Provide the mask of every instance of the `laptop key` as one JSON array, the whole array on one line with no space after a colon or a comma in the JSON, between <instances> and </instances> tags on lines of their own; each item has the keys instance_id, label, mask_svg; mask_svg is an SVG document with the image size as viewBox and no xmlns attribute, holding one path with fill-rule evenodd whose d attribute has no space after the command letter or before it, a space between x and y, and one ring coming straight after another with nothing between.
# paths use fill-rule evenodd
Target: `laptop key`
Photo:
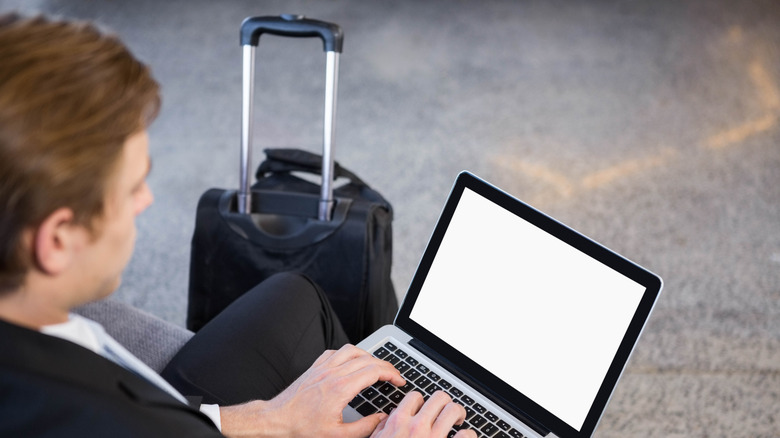
<instances>
[{"instance_id":1,"label":"laptop key","mask_svg":"<svg viewBox=\"0 0 780 438\"><path fill-rule=\"evenodd\" d=\"M400 363L401 359L398 357L392 354L390 354L385 360L395 366L396 364Z\"/></svg>"},{"instance_id":2,"label":"laptop key","mask_svg":"<svg viewBox=\"0 0 780 438\"><path fill-rule=\"evenodd\" d=\"M417 360L411 357L404 358L409 364L413 366L417 366L419 363Z\"/></svg>"},{"instance_id":3,"label":"laptop key","mask_svg":"<svg viewBox=\"0 0 780 438\"><path fill-rule=\"evenodd\" d=\"M374 356L380 359L383 359L391 353L386 349L383 347L381 347L374 352Z\"/></svg>"},{"instance_id":4,"label":"laptop key","mask_svg":"<svg viewBox=\"0 0 780 438\"><path fill-rule=\"evenodd\" d=\"M509 424L502 420L498 420L496 424L500 428L504 431L508 431L511 427Z\"/></svg>"},{"instance_id":5,"label":"laptop key","mask_svg":"<svg viewBox=\"0 0 780 438\"><path fill-rule=\"evenodd\" d=\"M394 351L398 348L395 345L390 342L388 342L383 346L390 351Z\"/></svg>"},{"instance_id":6,"label":"laptop key","mask_svg":"<svg viewBox=\"0 0 780 438\"><path fill-rule=\"evenodd\" d=\"M470 420L476 413L474 410L469 407L465 406L464 407L466 411L466 420Z\"/></svg>"},{"instance_id":7,"label":"laptop key","mask_svg":"<svg viewBox=\"0 0 780 438\"><path fill-rule=\"evenodd\" d=\"M400 362L396 364L395 363L395 368L402 374L411 369L411 365L405 362Z\"/></svg>"},{"instance_id":8,"label":"laptop key","mask_svg":"<svg viewBox=\"0 0 780 438\"><path fill-rule=\"evenodd\" d=\"M512 438L509 435L502 431L501 431L493 438Z\"/></svg>"},{"instance_id":9,"label":"laptop key","mask_svg":"<svg viewBox=\"0 0 780 438\"><path fill-rule=\"evenodd\" d=\"M487 409L478 403L477 403L473 405L474 410L480 413L480 414L484 414L487 410Z\"/></svg>"},{"instance_id":10,"label":"laptop key","mask_svg":"<svg viewBox=\"0 0 780 438\"><path fill-rule=\"evenodd\" d=\"M424 365L423 364L419 364L415 367L423 374L426 374L430 372L430 369Z\"/></svg>"},{"instance_id":11,"label":"laptop key","mask_svg":"<svg viewBox=\"0 0 780 438\"><path fill-rule=\"evenodd\" d=\"M497 431L498 433L498 427L491 423L489 423L484 426L483 426L481 430L485 435L489 437L493 436Z\"/></svg>"},{"instance_id":12,"label":"laptop key","mask_svg":"<svg viewBox=\"0 0 780 438\"><path fill-rule=\"evenodd\" d=\"M457 388L453 387L448 391L457 398L461 398L463 396L463 392Z\"/></svg>"},{"instance_id":13,"label":"laptop key","mask_svg":"<svg viewBox=\"0 0 780 438\"><path fill-rule=\"evenodd\" d=\"M434 384L429 385L425 390L428 394L432 395L433 393L442 389L441 387L434 383Z\"/></svg>"},{"instance_id":14,"label":"laptop key","mask_svg":"<svg viewBox=\"0 0 780 438\"><path fill-rule=\"evenodd\" d=\"M356 396L353 400L349 402L349 406L353 407L351 408L356 408L366 401L365 400L365 399L359 395L356 395Z\"/></svg>"},{"instance_id":15,"label":"laptop key","mask_svg":"<svg viewBox=\"0 0 780 438\"><path fill-rule=\"evenodd\" d=\"M409 381L406 381L408 382L404 385L400 387L397 389L405 394L409 392L414 389L414 385L413 382Z\"/></svg>"},{"instance_id":16,"label":"laptop key","mask_svg":"<svg viewBox=\"0 0 780 438\"><path fill-rule=\"evenodd\" d=\"M395 391L395 392L389 395L388 397L392 403L399 404L403 399L405 395L406 394L400 391Z\"/></svg>"},{"instance_id":17,"label":"laptop key","mask_svg":"<svg viewBox=\"0 0 780 438\"><path fill-rule=\"evenodd\" d=\"M396 391L396 387L393 385L389 383L386 382L378 388L378 391L382 394L386 396Z\"/></svg>"},{"instance_id":18,"label":"laptop key","mask_svg":"<svg viewBox=\"0 0 780 438\"><path fill-rule=\"evenodd\" d=\"M474 405L474 400L467 395L463 395L459 398L464 401L465 404L471 406L473 403Z\"/></svg>"},{"instance_id":19,"label":"laptop key","mask_svg":"<svg viewBox=\"0 0 780 438\"><path fill-rule=\"evenodd\" d=\"M508 431L509 435L514 438L524 438L524 436L520 432L513 428Z\"/></svg>"},{"instance_id":20,"label":"laptop key","mask_svg":"<svg viewBox=\"0 0 780 438\"><path fill-rule=\"evenodd\" d=\"M466 421L465 421L458 425L453 425L453 429L456 430L470 429Z\"/></svg>"},{"instance_id":21,"label":"laptop key","mask_svg":"<svg viewBox=\"0 0 780 438\"><path fill-rule=\"evenodd\" d=\"M438 383L440 386L446 390L449 390L452 386L448 381L441 379Z\"/></svg>"},{"instance_id":22,"label":"laptop key","mask_svg":"<svg viewBox=\"0 0 780 438\"><path fill-rule=\"evenodd\" d=\"M498 416L493 413L489 411L484 414L487 419L492 422L496 422L498 420Z\"/></svg>"},{"instance_id":23,"label":"laptop key","mask_svg":"<svg viewBox=\"0 0 780 438\"><path fill-rule=\"evenodd\" d=\"M426 377L423 376L415 380L415 384L421 388L427 388L432 382Z\"/></svg>"},{"instance_id":24,"label":"laptop key","mask_svg":"<svg viewBox=\"0 0 780 438\"><path fill-rule=\"evenodd\" d=\"M380 410L367 401L356 408L355 408L357 412L364 416L368 416L376 413Z\"/></svg>"},{"instance_id":25,"label":"laptop key","mask_svg":"<svg viewBox=\"0 0 780 438\"><path fill-rule=\"evenodd\" d=\"M406 352L400 349L396 349L395 352L396 355L402 359L405 359L408 355Z\"/></svg>"},{"instance_id":26,"label":"laptop key","mask_svg":"<svg viewBox=\"0 0 780 438\"><path fill-rule=\"evenodd\" d=\"M411 380L413 381L420 377L420 373L417 371L413 369L410 370L404 374L404 376L407 380Z\"/></svg>"},{"instance_id":27,"label":"laptop key","mask_svg":"<svg viewBox=\"0 0 780 438\"><path fill-rule=\"evenodd\" d=\"M362 391L361 394L365 399L370 401L371 400L376 397L379 393L375 388L371 387L369 387Z\"/></svg>"},{"instance_id":28,"label":"laptop key","mask_svg":"<svg viewBox=\"0 0 780 438\"><path fill-rule=\"evenodd\" d=\"M375 406L381 409L385 406L390 403L390 400L385 397L386 396L380 395L379 396L375 398L372 402Z\"/></svg>"},{"instance_id":29,"label":"laptop key","mask_svg":"<svg viewBox=\"0 0 780 438\"><path fill-rule=\"evenodd\" d=\"M487 423L487 420L483 417L479 415L475 415L469 422L474 428L479 429Z\"/></svg>"}]
</instances>

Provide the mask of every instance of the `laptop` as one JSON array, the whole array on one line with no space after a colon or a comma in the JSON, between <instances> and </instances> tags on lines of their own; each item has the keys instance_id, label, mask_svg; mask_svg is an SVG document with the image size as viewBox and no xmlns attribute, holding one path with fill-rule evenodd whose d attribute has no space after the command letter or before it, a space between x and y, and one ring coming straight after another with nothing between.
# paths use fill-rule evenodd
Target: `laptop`
<instances>
[{"instance_id":1,"label":"laptop","mask_svg":"<svg viewBox=\"0 0 780 438\"><path fill-rule=\"evenodd\" d=\"M444 390L467 409L467 421L450 431L450 437L465 426L476 431L480 437L544 437L579 438L592 436L662 289L662 280L656 275L471 174L463 171L457 178L393 324L385 325L357 345L396 366L408 383L400 388L381 381L360 393L343 412L346 422L380 411L390 413L408 391L418 390L427 398L437 390Z\"/></svg>"}]
</instances>

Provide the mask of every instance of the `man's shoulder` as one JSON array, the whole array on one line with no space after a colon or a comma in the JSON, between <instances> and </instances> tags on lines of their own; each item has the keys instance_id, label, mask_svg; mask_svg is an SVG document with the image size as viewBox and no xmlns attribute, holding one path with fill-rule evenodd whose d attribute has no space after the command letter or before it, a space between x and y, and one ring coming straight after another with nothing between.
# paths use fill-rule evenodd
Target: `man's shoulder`
<instances>
[{"instance_id":1,"label":"man's shoulder","mask_svg":"<svg viewBox=\"0 0 780 438\"><path fill-rule=\"evenodd\" d=\"M66 382L54 380L33 374L0 368L0 392L4 393L0 401L0 436L74 436L151 437L190 436L216 437L221 435L206 422L186 410L144 403L136 403L117 394L108 394Z\"/></svg>"},{"instance_id":2,"label":"man's shoulder","mask_svg":"<svg viewBox=\"0 0 780 438\"><path fill-rule=\"evenodd\" d=\"M198 411L180 403L133 374L78 345L0 321L0 343L10 348L0 356L0 428L0 436L78 436L88 432L94 436L220 436L210 421Z\"/></svg>"}]
</instances>

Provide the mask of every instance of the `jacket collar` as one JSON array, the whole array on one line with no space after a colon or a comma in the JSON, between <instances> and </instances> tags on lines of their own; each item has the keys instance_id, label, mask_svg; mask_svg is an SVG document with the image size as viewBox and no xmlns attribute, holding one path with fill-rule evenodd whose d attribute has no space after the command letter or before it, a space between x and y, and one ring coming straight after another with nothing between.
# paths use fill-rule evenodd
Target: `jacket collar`
<instances>
[{"instance_id":1,"label":"jacket collar","mask_svg":"<svg viewBox=\"0 0 780 438\"><path fill-rule=\"evenodd\" d=\"M193 411L202 416L211 424L210 420L196 408L182 403L150 382L107 359L75 343L22 327L0 320L0 367L70 383L77 386L114 394L118 392L138 403Z\"/></svg>"}]
</instances>

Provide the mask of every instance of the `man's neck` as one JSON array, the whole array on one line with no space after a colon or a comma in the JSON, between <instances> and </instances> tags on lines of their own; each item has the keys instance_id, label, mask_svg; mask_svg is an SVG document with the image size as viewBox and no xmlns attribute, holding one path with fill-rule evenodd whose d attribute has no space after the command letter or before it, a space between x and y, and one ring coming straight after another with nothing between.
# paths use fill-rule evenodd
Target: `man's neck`
<instances>
[{"instance_id":1,"label":"man's neck","mask_svg":"<svg viewBox=\"0 0 780 438\"><path fill-rule=\"evenodd\" d=\"M13 324L37 330L44 326L66 322L68 321L69 310L64 306L58 306L50 300L47 300L47 295L37 294L31 294L23 288L18 290L0 295L0 319Z\"/></svg>"}]
</instances>

